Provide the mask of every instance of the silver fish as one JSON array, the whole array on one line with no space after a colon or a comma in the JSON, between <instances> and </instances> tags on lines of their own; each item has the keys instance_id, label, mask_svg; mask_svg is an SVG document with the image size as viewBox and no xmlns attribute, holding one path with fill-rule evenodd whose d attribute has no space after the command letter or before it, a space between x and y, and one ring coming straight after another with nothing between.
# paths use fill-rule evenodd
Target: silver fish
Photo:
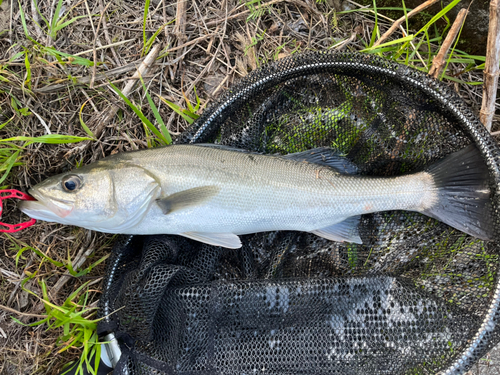
<instances>
[{"instance_id":1,"label":"silver fish","mask_svg":"<svg viewBox=\"0 0 500 375\"><path fill-rule=\"evenodd\" d=\"M394 210L416 211L438 219L464 232L486 240L492 237L491 224L487 215L490 192L487 186L488 170L476 148L471 146L449 155L421 172L389 178L356 175L356 166L327 147L285 156L262 155L214 145L175 145L161 148L124 153L110 156L90 165L52 177L33 187L29 193L37 200L21 202L21 210L32 218L78 226L107 233L138 234L176 234L210 244L230 248L239 248L241 244L238 235L260 232L282 230L306 231L331 240L363 243L357 230L360 215L381 211Z\"/></svg>"}]
</instances>

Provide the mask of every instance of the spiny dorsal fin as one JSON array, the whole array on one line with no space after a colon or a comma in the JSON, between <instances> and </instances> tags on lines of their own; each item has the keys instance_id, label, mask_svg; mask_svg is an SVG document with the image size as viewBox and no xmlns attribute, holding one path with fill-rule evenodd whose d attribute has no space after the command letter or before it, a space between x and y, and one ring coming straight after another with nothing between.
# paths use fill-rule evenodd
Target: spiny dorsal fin
<instances>
[{"instance_id":1,"label":"spiny dorsal fin","mask_svg":"<svg viewBox=\"0 0 500 375\"><path fill-rule=\"evenodd\" d=\"M168 214L176 210L201 205L219 193L219 187L215 186L201 186L172 194L164 198L158 198L157 203L161 208L164 214Z\"/></svg>"},{"instance_id":2,"label":"spiny dorsal fin","mask_svg":"<svg viewBox=\"0 0 500 375\"><path fill-rule=\"evenodd\" d=\"M300 152L286 155L281 157L292 160L306 162L331 167L343 174L355 174L359 171L355 164L339 153L339 152L327 147L322 147Z\"/></svg>"}]
</instances>

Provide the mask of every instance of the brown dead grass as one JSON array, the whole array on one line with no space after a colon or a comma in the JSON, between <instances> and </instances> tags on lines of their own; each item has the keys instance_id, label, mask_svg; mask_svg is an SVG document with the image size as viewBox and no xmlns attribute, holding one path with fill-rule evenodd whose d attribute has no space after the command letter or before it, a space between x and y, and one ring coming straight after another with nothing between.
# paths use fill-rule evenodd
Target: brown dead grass
<instances>
[{"instance_id":1,"label":"brown dead grass","mask_svg":"<svg viewBox=\"0 0 500 375\"><path fill-rule=\"evenodd\" d=\"M109 154L147 147L142 121L111 91L108 80L122 88L142 60L143 38L143 3L119 0L75 1L63 9L70 17L85 16L58 32L54 41L47 34L47 28L34 8L34 0L21 0L21 6L26 15L29 34L40 46L28 40L24 34L18 5L14 5L12 16L5 0L0 12L0 27L8 28L0 37L0 62L5 68L3 74L9 81L0 83L0 123L13 116L14 120L0 132L3 138L19 135L40 136L47 133L43 120L52 133L85 136L78 115L83 103L82 118L92 131L99 133L98 140L83 145L31 145L23 152L23 166L14 169L8 181L11 187L24 191L47 177L72 168L78 163L89 163ZM247 21L250 11L246 5L236 0L204 0L182 3L152 0L150 6L146 29L148 39L156 30L166 25L156 40L162 47L161 57L144 78L150 94L154 99L169 130L174 136L186 129L187 123L158 100L157 94L185 108L185 97L193 103L195 86L204 109L222 91L262 64L298 52L327 49L343 40L349 40L338 47L355 51L363 48L362 40L370 40L373 20L369 15L353 14L339 16L335 14L336 1L320 3L302 0L283 1L272 0L260 16ZM104 266L97 267L87 276L76 280L28 250L15 266L16 242L3 235L0 239L0 304L20 312L16 317L26 323L38 320L36 316L45 313L39 301L21 289L21 280L37 270L37 276L25 286L40 295L39 280L44 279L51 288L67 279L61 288L50 292L53 303L61 303L71 292L85 281L94 280L96 291L104 271ZM78 350L58 355L55 343L60 331L46 331L44 327L23 327L11 320L12 313L0 309L0 374L58 374L63 364L79 355ZM25 243L62 262L76 258L78 254L89 249L96 250L84 266L110 252L110 236L72 227L38 222L35 226L14 236L19 247ZM86 58L98 64L94 68L72 64L65 58L61 63L41 50L43 46ZM459 91L474 109L480 110L480 87L457 87ZM129 97L141 107L148 118L154 120L140 84ZM38 1L40 13L49 20L52 16L57 1ZM24 56L8 61L25 48L28 52L31 69L31 91L26 82L27 74ZM3 220L9 222L20 222L21 216L13 204L5 209ZM22 117L11 107L12 96L33 114ZM118 105L121 109L111 121L102 123L112 105ZM482 78L470 73L465 79L477 80ZM98 291L93 294L93 304L98 300ZM381 20L386 30L391 22ZM459 72L461 66L451 67Z\"/></svg>"}]
</instances>

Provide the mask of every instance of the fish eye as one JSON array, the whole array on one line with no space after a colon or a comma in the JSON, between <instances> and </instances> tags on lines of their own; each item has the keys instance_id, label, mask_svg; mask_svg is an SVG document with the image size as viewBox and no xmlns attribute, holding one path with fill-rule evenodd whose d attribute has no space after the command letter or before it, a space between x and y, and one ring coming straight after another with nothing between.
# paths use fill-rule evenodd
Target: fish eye
<instances>
[{"instance_id":1,"label":"fish eye","mask_svg":"<svg viewBox=\"0 0 500 375\"><path fill-rule=\"evenodd\" d=\"M78 190L81 186L82 182L79 176L75 175L69 175L62 180L62 186L64 190L69 191L69 192Z\"/></svg>"}]
</instances>

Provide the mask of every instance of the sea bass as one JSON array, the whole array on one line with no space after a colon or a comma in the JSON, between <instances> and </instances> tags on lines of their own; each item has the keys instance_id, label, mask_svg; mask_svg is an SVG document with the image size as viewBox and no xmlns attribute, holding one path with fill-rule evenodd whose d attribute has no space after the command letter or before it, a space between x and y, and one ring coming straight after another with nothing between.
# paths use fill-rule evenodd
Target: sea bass
<instances>
[{"instance_id":1,"label":"sea bass","mask_svg":"<svg viewBox=\"0 0 500 375\"><path fill-rule=\"evenodd\" d=\"M362 242L357 229L360 215L381 211L400 210L416 211L440 220L463 232L485 240L492 239L492 227L487 215L490 192L487 185L488 169L474 145L449 155L421 172L395 177L373 177L356 175L356 168L352 163L329 148L321 148L284 156L258 154L216 145L174 145L161 148L122 153L107 157L95 163L49 178L31 189L30 194L37 200L21 202L21 210L32 218L72 225L107 233L138 234L176 234L210 244L230 248L239 248L241 244L238 235L267 231L288 230L309 232L334 241Z\"/></svg>"}]
</instances>

